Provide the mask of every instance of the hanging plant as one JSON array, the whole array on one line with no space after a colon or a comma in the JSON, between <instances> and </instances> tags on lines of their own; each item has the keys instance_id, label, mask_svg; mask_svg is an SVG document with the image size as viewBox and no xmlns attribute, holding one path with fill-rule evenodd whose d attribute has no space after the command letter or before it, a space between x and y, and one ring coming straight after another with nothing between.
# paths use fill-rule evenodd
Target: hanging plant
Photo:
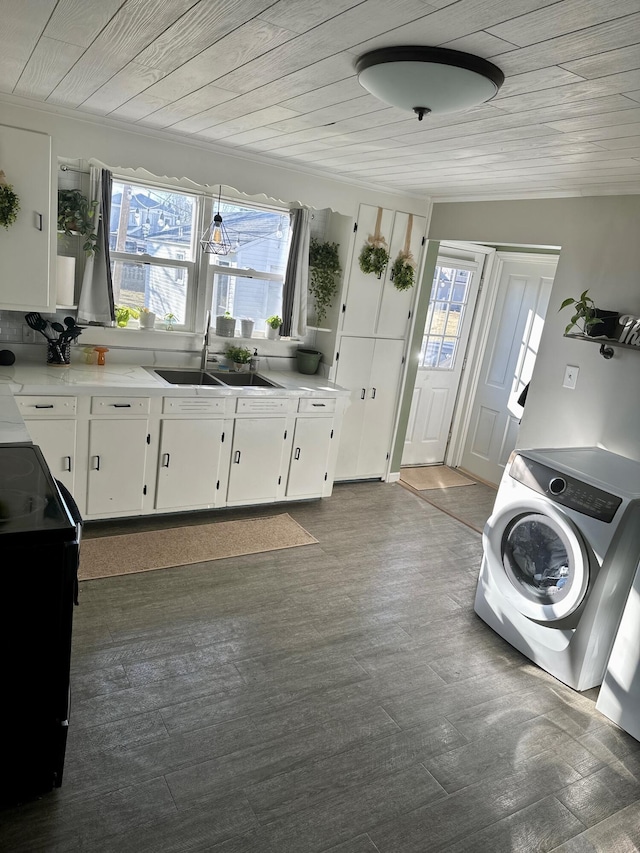
<instances>
[{"instance_id":1,"label":"hanging plant","mask_svg":"<svg viewBox=\"0 0 640 853\"><path fill-rule=\"evenodd\" d=\"M391 272L391 279L395 288L400 291L404 291L410 289L414 284L414 277L415 261L410 253L400 252L394 262Z\"/></svg>"},{"instance_id":2,"label":"hanging plant","mask_svg":"<svg viewBox=\"0 0 640 853\"><path fill-rule=\"evenodd\" d=\"M318 325L326 318L327 310L331 306L333 298L337 291L336 277L341 271L338 252L340 246L336 243L322 242L315 238L311 238L309 252L309 291L314 300L316 319Z\"/></svg>"},{"instance_id":3,"label":"hanging plant","mask_svg":"<svg viewBox=\"0 0 640 853\"><path fill-rule=\"evenodd\" d=\"M86 238L82 248L88 254L94 254L98 251L97 238L97 225L95 221L95 212L98 205L97 201L90 202L78 189L59 189L58 194L58 203L57 226L58 230L68 236L79 234Z\"/></svg>"},{"instance_id":4,"label":"hanging plant","mask_svg":"<svg viewBox=\"0 0 640 853\"><path fill-rule=\"evenodd\" d=\"M6 230L16 221L20 206L19 199L12 186L6 180L5 173L0 170L0 223Z\"/></svg>"},{"instance_id":5,"label":"hanging plant","mask_svg":"<svg viewBox=\"0 0 640 853\"><path fill-rule=\"evenodd\" d=\"M382 207L378 209L374 233L368 237L359 255L359 265L362 272L366 274L376 274L379 279L381 277L389 261L389 255L387 243L380 231L382 215Z\"/></svg>"}]
</instances>

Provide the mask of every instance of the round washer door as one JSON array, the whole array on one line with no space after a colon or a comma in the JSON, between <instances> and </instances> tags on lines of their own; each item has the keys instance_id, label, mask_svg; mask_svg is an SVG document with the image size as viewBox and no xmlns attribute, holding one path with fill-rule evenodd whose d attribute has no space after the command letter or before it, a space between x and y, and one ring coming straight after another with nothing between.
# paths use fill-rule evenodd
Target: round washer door
<instances>
[{"instance_id":1,"label":"round washer door","mask_svg":"<svg viewBox=\"0 0 640 853\"><path fill-rule=\"evenodd\" d=\"M551 506L525 509L521 505L518 512L514 508L495 517L489 523L493 528L489 535L493 552L492 576L502 595L522 614L538 621L555 621L567 617L580 606L588 589L589 579L589 558L583 539L570 521Z\"/></svg>"}]
</instances>

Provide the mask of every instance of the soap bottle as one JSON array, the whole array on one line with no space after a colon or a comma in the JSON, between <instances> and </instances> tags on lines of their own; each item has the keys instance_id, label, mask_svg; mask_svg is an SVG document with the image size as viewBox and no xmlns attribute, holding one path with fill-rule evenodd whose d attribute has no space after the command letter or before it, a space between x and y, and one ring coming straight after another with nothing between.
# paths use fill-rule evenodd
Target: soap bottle
<instances>
[{"instance_id":1,"label":"soap bottle","mask_svg":"<svg viewBox=\"0 0 640 853\"><path fill-rule=\"evenodd\" d=\"M258 356L257 348L254 348L254 353L250 360L250 367L249 365L250 372L258 372L260 360Z\"/></svg>"}]
</instances>

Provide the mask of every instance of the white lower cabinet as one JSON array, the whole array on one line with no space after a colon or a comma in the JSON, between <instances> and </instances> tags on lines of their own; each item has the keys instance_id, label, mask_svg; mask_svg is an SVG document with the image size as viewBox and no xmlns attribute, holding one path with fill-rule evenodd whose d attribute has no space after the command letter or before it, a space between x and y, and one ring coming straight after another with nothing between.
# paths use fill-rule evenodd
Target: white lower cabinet
<instances>
[{"instance_id":1,"label":"white lower cabinet","mask_svg":"<svg viewBox=\"0 0 640 853\"><path fill-rule=\"evenodd\" d=\"M220 497L219 480L220 465L226 440L230 425L221 419L182 419L172 420L164 419L161 423L158 473L156 485L155 508L163 510L202 507L213 507L225 501Z\"/></svg>"},{"instance_id":2,"label":"white lower cabinet","mask_svg":"<svg viewBox=\"0 0 640 853\"><path fill-rule=\"evenodd\" d=\"M92 419L89 424L89 451L87 489L87 515L107 515L129 513L139 513L142 509L145 490L145 474L148 428L148 420L135 418L124 419Z\"/></svg>"},{"instance_id":3,"label":"white lower cabinet","mask_svg":"<svg viewBox=\"0 0 640 853\"><path fill-rule=\"evenodd\" d=\"M403 366L404 340L361 338L346 336L341 339L339 346L339 361L335 382L351 390L351 404L346 411L343 420L335 479L370 478L386 476L388 458L391 448L396 409Z\"/></svg>"},{"instance_id":4,"label":"white lower cabinet","mask_svg":"<svg viewBox=\"0 0 640 853\"><path fill-rule=\"evenodd\" d=\"M286 495L293 498L316 497L322 494L328 474L329 453L334 432L332 418L308 416L296 418Z\"/></svg>"},{"instance_id":5,"label":"white lower cabinet","mask_svg":"<svg viewBox=\"0 0 640 853\"><path fill-rule=\"evenodd\" d=\"M231 504L272 502L276 501L282 480L282 462L287 430L287 417L257 417L255 418L239 418L235 419L227 496L227 502Z\"/></svg>"},{"instance_id":6,"label":"white lower cabinet","mask_svg":"<svg viewBox=\"0 0 640 853\"><path fill-rule=\"evenodd\" d=\"M25 424L33 443L40 447L53 477L61 482L74 494L75 488L76 448L76 421L68 419L56 420L40 419L42 420L25 420Z\"/></svg>"}]
</instances>

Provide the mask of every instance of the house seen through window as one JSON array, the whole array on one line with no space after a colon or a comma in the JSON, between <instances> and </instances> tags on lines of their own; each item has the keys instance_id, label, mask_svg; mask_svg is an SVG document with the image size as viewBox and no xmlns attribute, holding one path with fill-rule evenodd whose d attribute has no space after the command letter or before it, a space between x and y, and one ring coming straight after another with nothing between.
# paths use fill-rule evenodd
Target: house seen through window
<instances>
[{"instance_id":1,"label":"house seen through window","mask_svg":"<svg viewBox=\"0 0 640 853\"><path fill-rule=\"evenodd\" d=\"M191 308L197 282L196 265L197 258L196 245L197 228L201 199L197 196L169 189L151 187L114 179L113 184L110 224L110 248L114 298L115 304L136 308L147 307L161 319L173 314L175 325L184 327L190 322Z\"/></svg>"},{"instance_id":2,"label":"house seen through window","mask_svg":"<svg viewBox=\"0 0 640 853\"><path fill-rule=\"evenodd\" d=\"M274 315L282 316L282 304L283 286L290 242L290 225L288 210L275 210L222 201L220 205L220 212L225 227L232 242L232 250L227 256L208 255L210 267L213 274L212 317L228 313L239 319L253 319L255 323L254 332L265 332L267 318Z\"/></svg>"}]
</instances>

